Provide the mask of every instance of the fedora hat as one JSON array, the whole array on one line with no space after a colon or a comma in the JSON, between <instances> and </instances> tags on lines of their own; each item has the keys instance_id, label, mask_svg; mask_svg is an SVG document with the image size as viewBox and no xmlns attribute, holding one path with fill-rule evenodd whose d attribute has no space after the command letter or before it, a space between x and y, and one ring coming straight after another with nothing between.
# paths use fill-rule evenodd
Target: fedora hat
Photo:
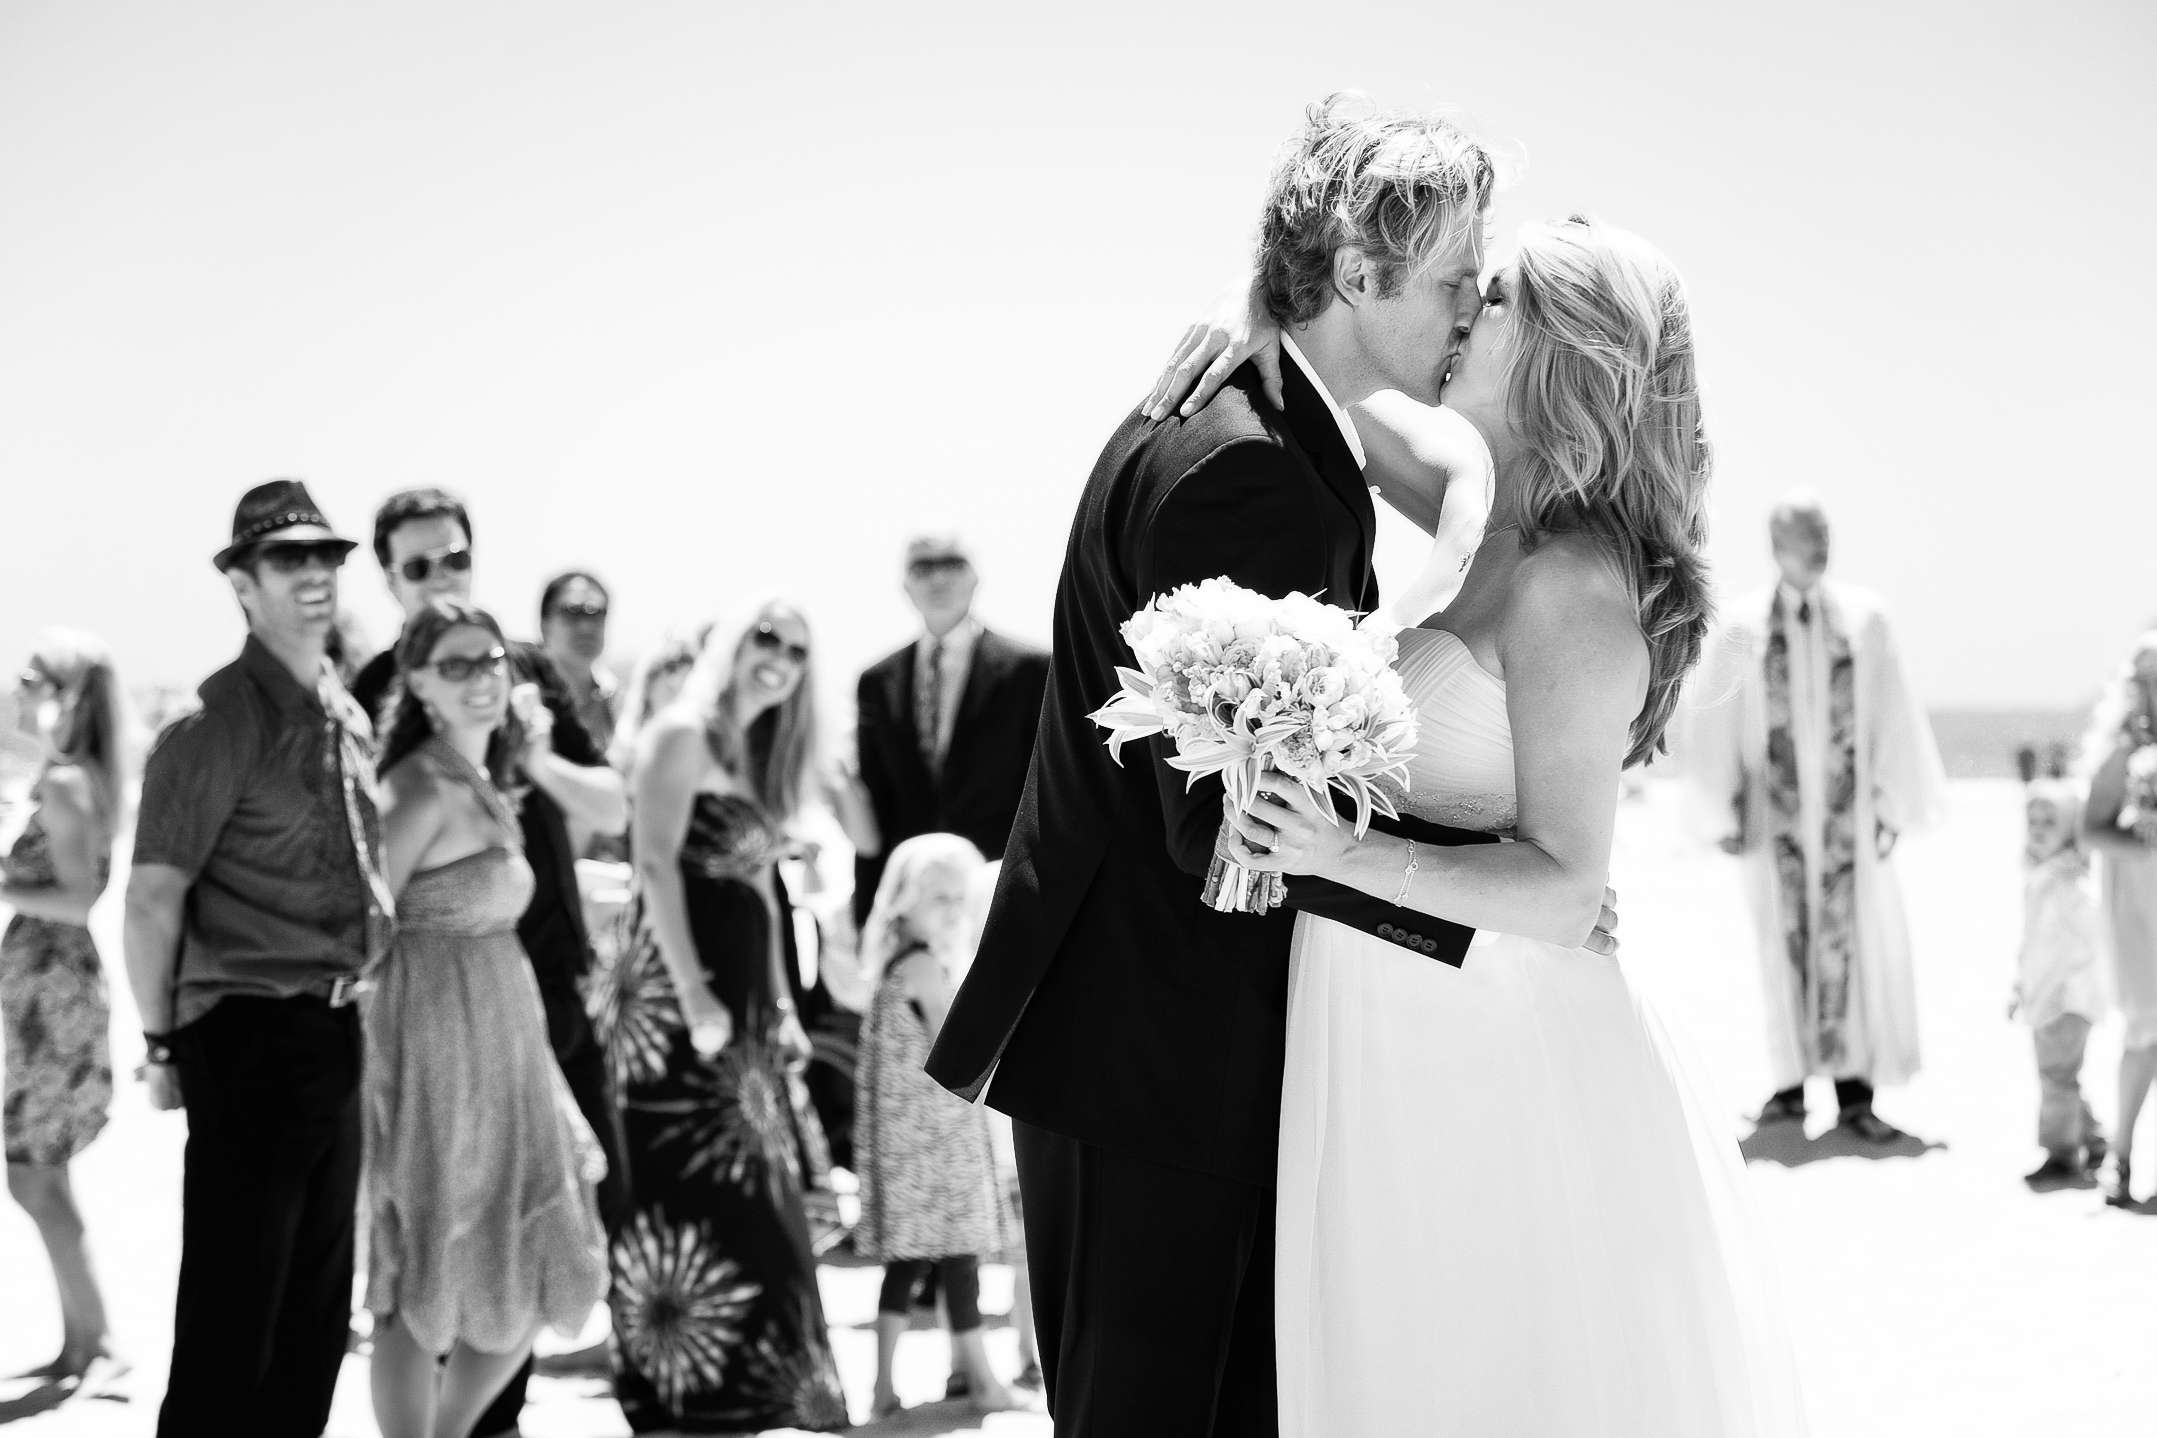
<instances>
[{"instance_id":1,"label":"fedora hat","mask_svg":"<svg viewBox=\"0 0 2157 1438\"><path fill-rule=\"evenodd\" d=\"M300 480L278 479L257 486L243 495L234 512L231 543L213 557L213 563L220 571L229 569L250 549L264 543L300 543L338 545L348 554L358 543L337 535Z\"/></svg>"}]
</instances>

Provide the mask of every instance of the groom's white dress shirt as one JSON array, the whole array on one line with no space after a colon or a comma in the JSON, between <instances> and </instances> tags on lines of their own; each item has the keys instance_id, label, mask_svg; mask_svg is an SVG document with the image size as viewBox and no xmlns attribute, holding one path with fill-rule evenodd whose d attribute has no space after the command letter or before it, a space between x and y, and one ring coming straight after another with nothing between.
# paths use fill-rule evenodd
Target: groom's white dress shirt
<instances>
[{"instance_id":1,"label":"groom's white dress shirt","mask_svg":"<svg viewBox=\"0 0 2157 1438\"><path fill-rule=\"evenodd\" d=\"M1365 451L1353 423L1288 333L1284 330L1281 337L1283 350L1309 380L1336 422L1359 470L1367 467Z\"/></svg>"}]
</instances>

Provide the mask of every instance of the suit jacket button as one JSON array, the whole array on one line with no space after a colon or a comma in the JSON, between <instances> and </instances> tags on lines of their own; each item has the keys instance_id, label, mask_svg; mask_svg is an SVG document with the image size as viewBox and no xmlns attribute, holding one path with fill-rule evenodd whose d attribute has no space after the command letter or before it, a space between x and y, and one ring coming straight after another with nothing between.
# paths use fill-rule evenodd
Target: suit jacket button
<instances>
[{"instance_id":1,"label":"suit jacket button","mask_svg":"<svg viewBox=\"0 0 2157 1438\"><path fill-rule=\"evenodd\" d=\"M1404 945L1413 947L1420 944L1422 936L1409 932L1403 931L1399 939Z\"/></svg>"},{"instance_id":2,"label":"suit jacket button","mask_svg":"<svg viewBox=\"0 0 2157 1438\"><path fill-rule=\"evenodd\" d=\"M1422 947L1425 952L1434 954L1438 945L1436 940L1432 938L1425 938L1422 943Z\"/></svg>"},{"instance_id":3,"label":"suit jacket button","mask_svg":"<svg viewBox=\"0 0 2157 1438\"><path fill-rule=\"evenodd\" d=\"M1385 923L1380 925L1376 931L1378 937L1389 940L1394 939L1399 932L1396 927L1390 923Z\"/></svg>"}]
</instances>

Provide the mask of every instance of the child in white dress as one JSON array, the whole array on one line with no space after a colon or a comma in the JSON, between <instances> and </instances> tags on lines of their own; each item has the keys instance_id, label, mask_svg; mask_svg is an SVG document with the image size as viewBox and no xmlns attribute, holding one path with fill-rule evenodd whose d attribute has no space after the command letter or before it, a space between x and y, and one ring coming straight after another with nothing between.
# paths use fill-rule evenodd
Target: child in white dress
<instances>
[{"instance_id":1,"label":"child in white dress","mask_svg":"<svg viewBox=\"0 0 2157 1438\"><path fill-rule=\"evenodd\" d=\"M2064 779L2033 782L2027 794L2025 920L2010 1015L2018 1014L2033 1030L2040 1086L2038 1141L2047 1154L2041 1166L2027 1177L2033 1183L2073 1179L2100 1166L2108 1149L2105 1137L2080 1090L2079 1082L2089 1030L2107 1007L2101 919L2095 882L2080 839L2080 794Z\"/></svg>"}]
</instances>

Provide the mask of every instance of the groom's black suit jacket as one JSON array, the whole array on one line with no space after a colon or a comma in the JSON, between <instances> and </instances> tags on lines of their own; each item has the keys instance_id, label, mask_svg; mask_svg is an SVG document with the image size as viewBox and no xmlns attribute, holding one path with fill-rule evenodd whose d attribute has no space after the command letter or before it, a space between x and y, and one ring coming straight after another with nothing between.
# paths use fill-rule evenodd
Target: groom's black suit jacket
<instances>
[{"instance_id":1,"label":"groom's black suit jacket","mask_svg":"<svg viewBox=\"0 0 2157 1438\"><path fill-rule=\"evenodd\" d=\"M1037 742L983 940L927 1065L932 1077L970 1099L990 1080L991 1105L1035 1127L1156 1162L1269 1186L1274 1182L1293 914L1220 915L1198 897L1222 815L1222 783L1207 779L1188 790L1162 738L1127 746L1119 768L1088 715L1117 692L1116 665L1132 661L1119 627L1156 594L1217 575L1276 597L1297 590L1361 612L1375 608L1374 513L1367 485L1323 399L1294 364L1286 365L1286 412L1272 408L1248 365L1191 420L1127 418L1102 452L1080 500L1056 597L1050 677ZM1300 877L1288 880L1290 906L1339 920L1445 962L1459 964L1473 932L1323 881ZM1399 828L1435 843L1467 843L1490 837L1405 821Z\"/></svg>"}]
</instances>

